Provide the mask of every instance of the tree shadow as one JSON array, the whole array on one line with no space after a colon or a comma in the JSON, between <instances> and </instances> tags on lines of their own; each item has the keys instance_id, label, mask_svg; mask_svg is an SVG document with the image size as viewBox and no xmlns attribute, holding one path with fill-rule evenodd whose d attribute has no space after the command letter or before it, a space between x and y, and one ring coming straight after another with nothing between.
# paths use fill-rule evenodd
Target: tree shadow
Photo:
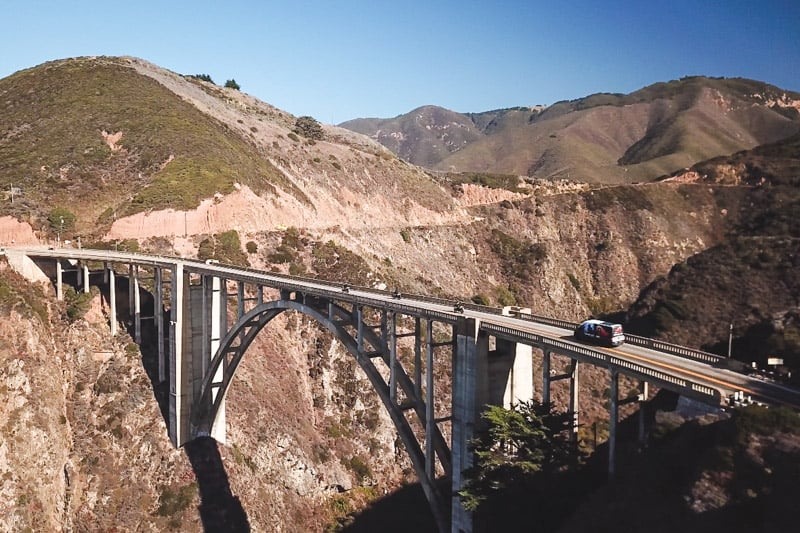
<instances>
[{"instance_id":1,"label":"tree shadow","mask_svg":"<svg viewBox=\"0 0 800 533\"><path fill-rule=\"evenodd\" d=\"M199 513L205 532L250 532L249 520L240 500L232 494L228 476L219 451L217 442L211 438L199 438L184 444L183 449L192 467L197 482L200 499ZM156 325L154 295L140 287L141 344L139 344L143 367L150 381L154 396L165 423L165 427L169 427L169 395L170 371L168 362L166 366L166 378L163 382L159 378L158 345L158 329ZM118 326L125 329L131 337L135 339L135 325L129 302L130 286L128 277L115 276L115 289ZM170 319L169 310L162 305L162 343L165 355L169 350L169 333ZM110 298L109 286L102 273L93 273L94 279L90 279L91 284L98 286L107 306Z\"/></svg>"}]
</instances>

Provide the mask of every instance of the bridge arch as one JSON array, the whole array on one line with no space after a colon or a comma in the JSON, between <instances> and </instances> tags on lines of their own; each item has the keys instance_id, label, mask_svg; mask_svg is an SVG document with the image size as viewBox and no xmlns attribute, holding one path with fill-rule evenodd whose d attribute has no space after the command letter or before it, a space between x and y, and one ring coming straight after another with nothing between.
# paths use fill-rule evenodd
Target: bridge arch
<instances>
[{"instance_id":1,"label":"bridge arch","mask_svg":"<svg viewBox=\"0 0 800 533\"><path fill-rule=\"evenodd\" d=\"M260 303L243 315L231 326L223 337L205 372L199 392L193 399L190 418L190 433L193 438L211 435L211 431L239 364L255 338L274 318L286 311L297 311L313 319L340 342L363 370L388 413L404 445L440 529L449 523L449 498L442 494L435 478L434 458L430 456L434 450L446 475L451 475L451 452L437 424L426 424L428 411L422 398L416 395L413 382L401 367L393 369L390 376L411 400L409 404L399 405L392 393L392 384L387 382L374 362L374 358L379 358L389 365L392 348L383 334L379 335L363 318L363 308L359 306L347 309L329 300L317 301L315 305L296 300L282 299ZM433 428L425 437L433 441L426 453L404 412L413 409L422 427ZM364 349L367 344L371 347L369 352Z\"/></svg>"}]
</instances>

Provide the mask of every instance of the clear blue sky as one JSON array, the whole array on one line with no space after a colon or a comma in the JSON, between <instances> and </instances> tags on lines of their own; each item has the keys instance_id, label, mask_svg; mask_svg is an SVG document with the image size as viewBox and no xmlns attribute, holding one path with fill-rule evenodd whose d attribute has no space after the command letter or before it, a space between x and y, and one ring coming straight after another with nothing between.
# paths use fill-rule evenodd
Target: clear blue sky
<instances>
[{"instance_id":1,"label":"clear blue sky","mask_svg":"<svg viewBox=\"0 0 800 533\"><path fill-rule=\"evenodd\" d=\"M461 112L477 112L506 107L545 104L599 92L630 92L652 83L693 75L747 77L771 83L785 89L800 91L800 0L551 1L519 0L294 0L163 1L4 0L0 20L0 78L50 60L89 55L134 55L181 74L209 74L219 85L233 77L243 91L296 115L310 115L327 124L360 117L392 117L429 103Z\"/></svg>"}]
</instances>

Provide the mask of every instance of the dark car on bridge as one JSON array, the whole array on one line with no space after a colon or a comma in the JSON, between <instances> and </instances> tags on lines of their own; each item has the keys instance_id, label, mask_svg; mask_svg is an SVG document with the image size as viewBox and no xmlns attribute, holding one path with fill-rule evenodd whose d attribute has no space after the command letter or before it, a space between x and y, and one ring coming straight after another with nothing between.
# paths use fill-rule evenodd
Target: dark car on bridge
<instances>
[{"instance_id":1,"label":"dark car on bridge","mask_svg":"<svg viewBox=\"0 0 800 533\"><path fill-rule=\"evenodd\" d=\"M583 322L575 328L574 335L576 339L589 341L608 346L620 346L625 340L622 325L595 319L591 319Z\"/></svg>"}]
</instances>

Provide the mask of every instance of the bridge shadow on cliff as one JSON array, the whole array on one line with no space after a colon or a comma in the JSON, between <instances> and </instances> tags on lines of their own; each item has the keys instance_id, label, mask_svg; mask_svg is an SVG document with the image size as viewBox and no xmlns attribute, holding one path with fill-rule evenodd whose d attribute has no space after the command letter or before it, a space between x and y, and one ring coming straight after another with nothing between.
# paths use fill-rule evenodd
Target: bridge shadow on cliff
<instances>
[{"instance_id":1,"label":"bridge shadow on cliff","mask_svg":"<svg viewBox=\"0 0 800 533\"><path fill-rule=\"evenodd\" d=\"M197 482L200 499L199 513L205 531L238 533L251 531L247 515L238 498L232 494L228 477L219 451L217 442L210 438L199 438L184 445L183 449L191 465ZM167 428L169 424L169 365L167 365L165 382L159 381L158 354L158 333L154 319L141 319L141 340L140 348L143 366L151 383L153 393ZM125 328L133 339L135 334L135 327L129 304L129 281L127 277L116 276L117 315L120 319L119 326ZM146 291L140 290L140 312L142 317L154 317L154 296ZM169 312L163 308L162 341L165 351L169 350ZM100 286L103 297L108 302L109 286Z\"/></svg>"}]
</instances>

